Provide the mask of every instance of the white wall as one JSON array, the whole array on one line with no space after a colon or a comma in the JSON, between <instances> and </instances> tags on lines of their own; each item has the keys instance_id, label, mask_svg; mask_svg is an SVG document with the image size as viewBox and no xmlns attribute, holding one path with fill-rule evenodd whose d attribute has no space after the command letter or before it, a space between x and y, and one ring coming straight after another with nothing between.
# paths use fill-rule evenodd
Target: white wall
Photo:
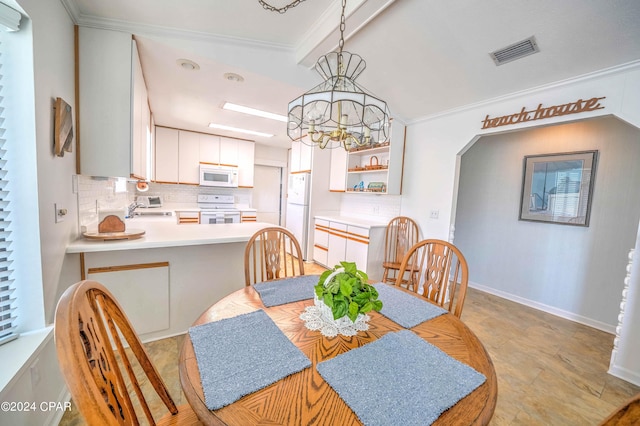
<instances>
[{"instance_id":1,"label":"white wall","mask_svg":"<svg viewBox=\"0 0 640 426\"><path fill-rule=\"evenodd\" d=\"M559 105L580 99L607 96L603 101L604 109L572 115L568 115L499 128L503 132L607 115L614 115L636 127L640 127L640 73L640 61L628 65L513 95L452 111L408 124L404 182L401 208L402 214L414 217L423 229L430 230L428 235L434 238L449 239L456 236L452 226L455 221L455 201L457 189L460 155L474 143L478 136L499 133L494 130L481 130L482 122L486 115L497 117L518 112L524 107L534 109L541 103L546 106ZM626 371L624 378L640 385L640 358L632 352L637 339L638 325L626 320L618 351L618 371ZM628 297L625 316L635 318L640 310L640 296ZM640 274L634 274L631 279L630 287L637 288L640 284ZM430 210L439 210L439 219L428 219ZM586 313L594 320L601 314ZM640 248L636 240L636 252ZM552 258L544 262L553 262ZM629 294L638 294L637 290ZM474 280L473 271L470 279Z\"/></svg>"},{"instance_id":2,"label":"white wall","mask_svg":"<svg viewBox=\"0 0 640 426\"><path fill-rule=\"evenodd\" d=\"M640 157L640 130L612 117L607 117L578 122L483 137L462 155L455 227L455 241L468 260L474 286L512 295L561 311L561 315L612 333L617 325L628 251L635 245L635 236L640 220L640 193L636 190L640 180L640 168L636 165ZM598 150L590 224L586 227L524 221L518 220L522 181L523 156L550 153L583 151Z\"/></svg>"},{"instance_id":3,"label":"white wall","mask_svg":"<svg viewBox=\"0 0 640 426\"><path fill-rule=\"evenodd\" d=\"M14 265L21 271L17 277L24 292L19 294L22 317L31 319L20 323L21 331L27 331L45 326L47 313L51 314L57 301L55 297L67 243L75 234L77 224L76 201L72 190L71 177L75 170L75 152L60 158L53 155L53 107L56 97L62 97L75 111L73 25L60 1L19 0L19 4L31 19L23 18L20 32L8 34L20 49L11 60L18 60L18 73L13 81L20 84L11 87L20 91L18 99L20 115L18 128L12 127L20 142L16 159L20 169L19 194L13 209L18 207L14 223L24 234L13 248L26 250ZM49 336L20 372L2 392L2 401L32 401L38 404L43 401L61 401L64 397L64 388L55 354L54 340ZM30 413L21 413L16 417L0 419L0 423L13 424L39 425L57 421L62 412L38 411ZM69 213L64 222L56 224L54 218L54 202L67 209ZM31 379L30 368L39 369L39 381ZM38 202L34 202L36 190ZM25 354L13 353L14 357Z\"/></svg>"},{"instance_id":4,"label":"white wall","mask_svg":"<svg viewBox=\"0 0 640 426\"><path fill-rule=\"evenodd\" d=\"M39 216L45 315L50 320L57 301L56 295L67 243L76 237L77 227L76 197L72 189L72 176L75 172L75 139L73 145L73 152L57 158L53 152L53 105L57 97L63 98L71 107L75 118L74 29L73 24L65 9L58 1L46 2L35 0L21 0L20 3L31 18L33 31L35 87L36 138ZM69 213L64 221L56 224L54 220L54 202L60 207L67 208Z\"/></svg>"}]
</instances>

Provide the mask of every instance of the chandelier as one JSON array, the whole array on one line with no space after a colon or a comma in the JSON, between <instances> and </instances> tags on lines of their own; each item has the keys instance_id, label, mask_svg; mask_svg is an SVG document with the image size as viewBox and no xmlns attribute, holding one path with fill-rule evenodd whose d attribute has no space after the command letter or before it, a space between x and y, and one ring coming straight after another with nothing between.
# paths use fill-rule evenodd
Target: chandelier
<instances>
[{"instance_id":1,"label":"chandelier","mask_svg":"<svg viewBox=\"0 0 640 426\"><path fill-rule=\"evenodd\" d=\"M293 140L300 140L304 143L314 145L322 149L342 146L346 151L353 147L385 142L388 138L390 115L386 102L369 93L354 81L366 67L366 62L358 55L343 51L344 39L346 0L342 0L339 47L338 51L329 53L319 58L315 66L316 71L320 74L324 81L288 104L288 136Z\"/></svg>"}]
</instances>

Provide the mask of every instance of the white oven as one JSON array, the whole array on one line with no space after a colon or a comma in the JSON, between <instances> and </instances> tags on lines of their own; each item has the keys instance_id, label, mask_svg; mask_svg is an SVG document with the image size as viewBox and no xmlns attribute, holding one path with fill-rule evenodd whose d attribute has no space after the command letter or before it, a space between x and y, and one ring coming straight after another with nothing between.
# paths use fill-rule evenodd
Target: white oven
<instances>
[{"instance_id":1,"label":"white oven","mask_svg":"<svg viewBox=\"0 0 640 426\"><path fill-rule=\"evenodd\" d=\"M200 185L203 186L226 187L238 187L238 168L231 166L219 166L204 164L200 164Z\"/></svg>"},{"instance_id":2,"label":"white oven","mask_svg":"<svg viewBox=\"0 0 640 426\"><path fill-rule=\"evenodd\" d=\"M198 205L200 209L200 224L215 224L236 223L240 223L241 215L239 210L235 208L234 199L233 195L198 194Z\"/></svg>"}]
</instances>

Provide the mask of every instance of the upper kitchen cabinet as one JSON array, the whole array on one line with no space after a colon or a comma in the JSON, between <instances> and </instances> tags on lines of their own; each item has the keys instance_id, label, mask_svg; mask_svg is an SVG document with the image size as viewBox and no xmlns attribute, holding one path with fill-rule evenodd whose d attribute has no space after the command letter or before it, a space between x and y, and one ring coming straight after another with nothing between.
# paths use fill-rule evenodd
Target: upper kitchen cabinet
<instances>
[{"instance_id":1,"label":"upper kitchen cabinet","mask_svg":"<svg viewBox=\"0 0 640 426\"><path fill-rule=\"evenodd\" d=\"M353 149L348 152L348 156L346 176L346 190L350 193L358 193L401 194L402 184L402 174L404 158L405 138L405 126L397 121L392 120L389 141L371 146L359 147ZM344 163L340 162L335 167L340 167Z\"/></svg>"},{"instance_id":2,"label":"upper kitchen cabinet","mask_svg":"<svg viewBox=\"0 0 640 426\"><path fill-rule=\"evenodd\" d=\"M149 178L150 116L142 75L137 58L137 50L131 34L127 33L91 28L79 27L79 99L80 173L84 175Z\"/></svg>"},{"instance_id":3,"label":"upper kitchen cabinet","mask_svg":"<svg viewBox=\"0 0 640 426\"><path fill-rule=\"evenodd\" d=\"M224 137L220 137L220 159L219 164L225 166L238 166L238 140L233 139Z\"/></svg>"},{"instance_id":4,"label":"upper kitchen cabinet","mask_svg":"<svg viewBox=\"0 0 640 426\"><path fill-rule=\"evenodd\" d=\"M204 134L200 134L199 157L199 163L216 164L220 164L220 137L215 135Z\"/></svg>"},{"instance_id":5,"label":"upper kitchen cabinet","mask_svg":"<svg viewBox=\"0 0 640 426\"><path fill-rule=\"evenodd\" d=\"M156 126L155 131L155 181L159 183L178 183L178 169L179 141L179 131L176 129Z\"/></svg>"},{"instance_id":6,"label":"upper kitchen cabinet","mask_svg":"<svg viewBox=\"0 0 640 426\"><path fill-rule=\"evenodd\" d=\"M215 165L238 166L238 187L253 188L255 143L250 141L228 138L215 135L156 126L155 155L155 182L164 183L199 184L199 166L202 163Z\"/></svg>"},{"instance_id":7,"label":"upper kitchen cabinet","mask_svg":"<svg viewBox=\"0 0 640 426\"><path fill-rule=\"evenodd\" d=\"M179 133L178 170L178 183L198 185L200 180L199 172L200 152L200 142L203 135L198 133L180 130Z\"/></svg>"},{"instance_id":8,"label":"upper kitchen cabinet","mask_svg":"<svg viewBox=\"0 0 640 426\"><path fill-rule=\"evenodd\" d=\"M138 53L137 44L133 40L132 47L132 62L133 66L132 81L133 94L132 141L132 164L131 177L146 180L151 178L151 154L152 132L151 113L148 100L148 94Z\"/></svg>"},{"instance_id":9,"label":"upper kitchen cabinet","mask_svg":"<svg viewBox=\"0 0 640 426\"><path fill-rule=\"evenodd\" d=\"M306 172L311 172L312 154L313 150L313 146L308 145L299 140L295 140L297 141L292 141L291 150L290 173Z\"/></svg>"},{"instance_id":10,"label":"upper kitchen cabinet","mask_svg":"<svg viewBox=\"0 0 640 426\"><path fill-rule=\"evenodd\" d=\"M250 141L237 140L238 156L238 187L251 188L254 186L254 167L255 143Z\"/></svg>"}]
</instances>

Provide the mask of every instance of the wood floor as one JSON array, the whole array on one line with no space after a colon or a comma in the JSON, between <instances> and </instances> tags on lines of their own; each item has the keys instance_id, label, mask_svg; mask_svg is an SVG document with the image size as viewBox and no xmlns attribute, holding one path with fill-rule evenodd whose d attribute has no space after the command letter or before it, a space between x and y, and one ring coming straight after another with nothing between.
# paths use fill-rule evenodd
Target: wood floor
<instances>
[{"instance_id":1,"label":"wood floor","mask_svg":"<svg viewBox=\"0 0 640 426\"><path fill-rule=\"evenodd\" d=\"M492 357L497 373L499 389L497 406L490 425L596 425L619 405L635 394L640 392L640 387L636 386L607 374L613 342L613 335L582 325L488 294L469 288L461 319L478 335ZM183 337L179 336L145 344L151 357L169 387L170 392L179 404L185 402L181 393L177 368L177 361ZM85 424L76 410L72 409L64 415L60 425L81 425ZM305 264L306 274L319 273L322 269L312 264Z\"/></svg>"}]
</instances>

